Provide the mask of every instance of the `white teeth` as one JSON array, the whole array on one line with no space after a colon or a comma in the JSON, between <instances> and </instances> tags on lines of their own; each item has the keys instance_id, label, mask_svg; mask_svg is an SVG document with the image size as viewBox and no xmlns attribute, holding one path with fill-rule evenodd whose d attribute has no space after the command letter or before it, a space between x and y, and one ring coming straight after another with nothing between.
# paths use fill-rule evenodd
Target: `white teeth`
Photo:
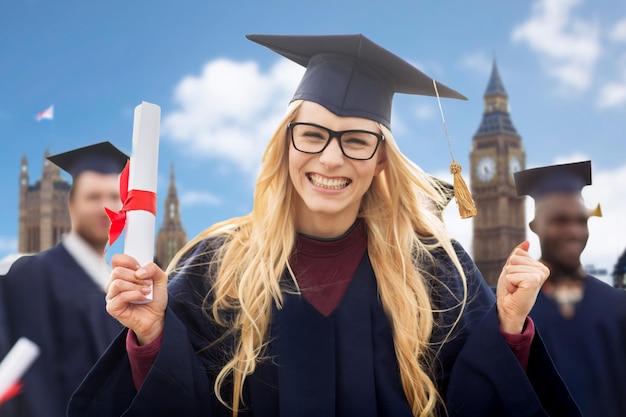
<instances>
[{"instance_id":1,"label":"white teeth","mask_svg":"<svg viewBox=\"0 0 626 417\"><path fill-rule=\"evenodd\" d=\"M313 174L308 174L309 180L316 186L324 188L337 190L346 187L350 182L350 180L345 178L329 178Z\"/></svg>"}]
</instances>

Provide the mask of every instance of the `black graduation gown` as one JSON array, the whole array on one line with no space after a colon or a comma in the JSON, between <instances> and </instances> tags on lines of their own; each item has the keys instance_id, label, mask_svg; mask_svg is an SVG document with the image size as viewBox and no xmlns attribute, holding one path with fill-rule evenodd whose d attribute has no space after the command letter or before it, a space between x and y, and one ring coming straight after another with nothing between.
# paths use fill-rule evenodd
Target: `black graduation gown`
<instances>
[{"instance_id":1,"label":"black graduation gown","mask_svg":"<svg viewBox=\"0 0 626 417\"><path fill-rule=\"evenodd\" d=\"M6 319L6 315L4 307L6 302L3 293L3 285L4 275L0 275L0 362L4 359L11 348L9 337L8 328L8 323ZM8 413L13 407L12 403L8 401L4 403L5 404L0 403L0 415L4 415L4 413Z\"/></svg>"},{"instance_id":2,"label":"black graduation gown","mask_svg":"<svg viewBox=\"0 0 626 417\"><path fill-rule=\"evenodd\" d=\"M4 275L0 275L0 362L11 348L9 341L8 326L8 322L6 319L6 313L4 308L5 304L5 298L3 294L3 288L2 284L4 279Z\"/></svg>"},{"instance_id":3,"label":"black graduation gown","mask_svg":"<svg viewBox=\"0 0 626 417\"><path fill-rule=\"evenodd\" d=\"M12 347L11 340L9 333L8 322L6 308L6 298L4 295L4 286L3 286L5 275L0 275L0 360L4 359ZM5 417L9 417L18 416L16 400L8 400L0 404L0 416Z\"/></svg>"},{"instance_id":4,"label":"black graduation gown","mask_svg":"<svg viewBox=\"0 0 626 417\"><path fill-rule=\"evenodd\" d=\"M22 392L0 409L0 417L60 417L66 415L67 404L73 392L110 343L122 331L122 326L106 312L104 293L72 257L61 243L34 256L24 256L16 261L2 281L4 299L3 304L8 324L8 332L11 345L21 337L27 337L40 347L40 355L26 373L22 381L24 385Z\"/></svg>"},{"instance_id":5,"label":"black graduation gown","mask_svg":"<svg viewBox=\"0 0 626 417\"><path fill-rule=\"evenodd\" d=\"M338 307L327 317L322 316L301 296L286 292L283 309L273 311L270 340L265 354L267 358L248 379L244 391L246 409L242 416L269 417L284 416L381 416L408 417L412 415L401 386L390 326L378 299L374 274L366 254ZM201 312L199 306L208 289L206 277L206 243L202 243L169 285L170 296L161 348L152 367L139 391L135 390L125 349L125 334L117 338L71 399L68 416L229 416L229 411L217 401L213 392L214 378L224 359L223 351L233 343L226 337L206 348L223 334L223 330L212 324ZM578 410L555 370L539 337L535 337L527 376L499 331L493 294L485 284L468 255L458 246L458 251L468 273L471 301L452 340L445 344L434 367L450 416L578 416ZM460 290L460 281L447 257L438 252L432 273L446 282L457 296ZM442 286L433 286L433 298L443 307L454 305ZM439 323L450 323L456 316L454 309L437 317Z\"/></svg>"},{"instance_id":6,"label":"black graduation gown","mask_svg":"<svg viewBox=\"0 0 626 417\"><path fill-rule=\"evenodd\" d=\"M578 305L574 317L566 319L559 313L557 304L552 300L541 293L531 313L537 327L541 331L547 348L557 368L585 416L620 417L626 416L626 291L613 288L607 284L591 276L586 276L584 296Z\"/></svg>"}]
</instances>

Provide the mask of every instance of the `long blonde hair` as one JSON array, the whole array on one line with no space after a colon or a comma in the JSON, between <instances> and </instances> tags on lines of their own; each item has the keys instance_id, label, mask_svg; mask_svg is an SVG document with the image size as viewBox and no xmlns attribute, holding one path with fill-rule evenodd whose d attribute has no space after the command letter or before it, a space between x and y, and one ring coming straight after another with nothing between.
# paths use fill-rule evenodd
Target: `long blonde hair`
<instances>
[{"instance_id":1,"label":"long blonde hair","mask_svg":"<svg viewBox=\"0 0 626 417\"><path fill-rule=\"evenodd\" d=\"M262 359L273 305L282 306L280 281L289 268L288 262L296 237L294 194L288 171L288 155L287 124L294 119L302 101L295 101L289 107L287 113L269 142L262 160L262 166L255 189L253 210L249 214L213 225L201 233L185 246L170 264L170 269L183 254L200 240L213 236L223 236L226 242L216 254L217 274L212 279L212 294L205 298L204 308L217 323L231 327L236 342L232 356L216 377L214 389L217 397L237 415L240 408L245 378L254 372L258 361ZM385 141L379 152L386 152L387 166L375 178L363 198L359 215L365 221L368 237L368 252L377 280L382 305L392 326L395 350L405 394L415 416L431 416L435 411L439 398L430 367L432 353L430 339L434 324L429 287L426 278L416 265L429 258L432 247L419 237L434 237L428 240L446 251L465 281L463 271L443 225L436 212L426 207L434 201L441 203L441 197L429 177L400 152L389 130L380 125ZM228 383L233 383L232 403L222 398L222 387Z\"/></svg>"}]
</instances>

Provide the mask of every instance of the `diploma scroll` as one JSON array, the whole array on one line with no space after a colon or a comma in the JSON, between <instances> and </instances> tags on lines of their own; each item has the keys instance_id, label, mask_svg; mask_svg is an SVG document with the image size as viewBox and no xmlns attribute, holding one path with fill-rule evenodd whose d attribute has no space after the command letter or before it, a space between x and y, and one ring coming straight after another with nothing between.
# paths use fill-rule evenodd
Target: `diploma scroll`
<instances>
[{"instance_id":1,"label":"diploma scroll","mask_svg":"<svg viewBox=\"0 0 626 417\"><path fill-rule=\"evenodd\" d=\"M129 175L128 190L141 190L156 193L158 165L158 157L160 126L160 106L151 103L143 102L135 108L132 143L132 150ZM155 215L146 210L131 210L127 212L124 253L134 257L141 266L154 261L155 235ZM152 292L149 293L143 303L151 302L152 298Z\"/></svg>"},{"instance_id":2,"label":"diploma scroll","mask_svg":"<svg viewBox=\"0 0 626 417\"><path fill-rule=\"evenodd\" d=\"M38 356L40 352L38 345L26 338L22 337L16 342L0 364L0 399L2 399L5 395L13 386L19 382L23 375L28 369Z\"/></svg>"}]
</instances>

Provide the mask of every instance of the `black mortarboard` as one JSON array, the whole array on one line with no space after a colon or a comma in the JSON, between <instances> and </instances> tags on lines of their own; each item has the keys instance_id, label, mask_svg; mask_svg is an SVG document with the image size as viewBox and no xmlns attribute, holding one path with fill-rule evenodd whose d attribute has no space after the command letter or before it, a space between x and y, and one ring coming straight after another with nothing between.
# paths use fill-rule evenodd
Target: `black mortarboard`
<instances>
[{"instance_id":1,"label":"black mortarboard","mask_svg":"<svg viewBox=\"0 0 626 417\"><path fill-rule=\"evenodd\" d=\"M442 205L443 210L454 197L454 185L437 177L431 175L430 176L434 183L436 189L438 193L440 193L443 198Z\"/></svg>"},{"instance_id":2,"label":"black mortarboard","mask_svg":"<svg viewBox=\"0 0 626 417\"><path fill-rule=\"evenodd\" d=\"M359 34L353 35L314 35L310 36L270 35L247 35L248 39L267 47L277 53L305 67L306 71L294 95L293 100L301 99L316 102L339 116L351 116L367 118L379 122L390 129L391 104L394 93L402 93L432 96L436 95L432 79L409 63ZM437 82L437 89L440 97L467 99L463 95Z\"/></svg>"},{"instance_id":3,"label":"black mortarboard","mask_svg":"<svg viewBox=\"0 0 626 417\"><path fill-rule=\"evenodd\" d=\"M122 172L129 158L129 157L107 141L69 151L46 158L70 174L74 179L81 173L85 171L93 171L104 174L118 174Z\"/></svg>"},{"instance_id":4,"label":"black mortarboard","mask_svg":"<svg viewBox=\"0 0 626 417\"><path fill-rule=\"evenodd\" d=\"M517 193L518 196L528 195L536 199L537 198L550 193L580 193L583 187L591 184L591 161L584 161L582 162L554 165L519 171L514 174Z\"/></svg>"}]
</instances>

